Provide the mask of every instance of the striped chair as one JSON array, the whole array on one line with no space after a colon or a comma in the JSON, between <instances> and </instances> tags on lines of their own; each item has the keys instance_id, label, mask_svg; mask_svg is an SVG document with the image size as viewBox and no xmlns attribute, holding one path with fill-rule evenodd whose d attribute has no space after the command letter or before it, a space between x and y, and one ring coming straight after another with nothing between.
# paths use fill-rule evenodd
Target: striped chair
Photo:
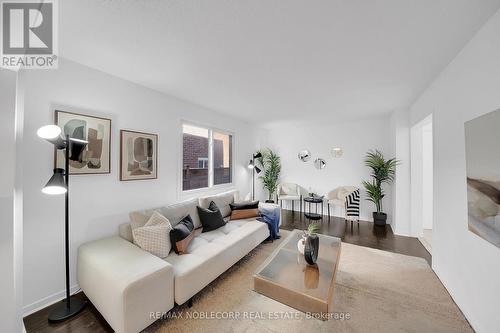
<instances>
[{"instance_id":1,"label":"striped chair","mask_svg":"<svg viewBox=\"0 0 500 333\"><path fill-rule=\"evenodd\" d=\"M356 222L359 224L360 202L360 193L359 189L357 189L353 191L345 198L345 207L346 215L345 217L346 221L351 221L351 226L354 220Z\"/></svg>"},{"instance_id":2,"label":"striped chair","mask_svg":"<svg viewBox=\"0 0 500 333\"><path fill-rule=\"evenodd\" d=\"M343 186L331 191L327 193L328 216L330 216L330 205L336 206L344 210L344 217L346 221L351 221L351 223L354 221L359 222L359 213L360 195L359 188L352 186Z\"/></svg>"}]
</instances>

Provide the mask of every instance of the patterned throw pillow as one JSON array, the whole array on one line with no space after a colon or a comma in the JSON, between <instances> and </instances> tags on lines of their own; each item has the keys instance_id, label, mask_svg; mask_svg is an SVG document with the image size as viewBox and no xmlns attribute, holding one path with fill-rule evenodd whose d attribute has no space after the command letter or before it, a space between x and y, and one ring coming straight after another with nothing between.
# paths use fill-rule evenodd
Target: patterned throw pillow
<instances>
[{"instance_id":1,"label":"patterned throw pillow","mask_svg":"<svg viewBox=\"0 0 500 333\"><path fill-rule=\"evenodd\" d=\"M146 224L142 227L135 228L132 232L134 241L139 247L161 258L167 257L171 249L170 232L172 227L168 219L159 213L155 211Z\"/></svg>"}]
</instances>

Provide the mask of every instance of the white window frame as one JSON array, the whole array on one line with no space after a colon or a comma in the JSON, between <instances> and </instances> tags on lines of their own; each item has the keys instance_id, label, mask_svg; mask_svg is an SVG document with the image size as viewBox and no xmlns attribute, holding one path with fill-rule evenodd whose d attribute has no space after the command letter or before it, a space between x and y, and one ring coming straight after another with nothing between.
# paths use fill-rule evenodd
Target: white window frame
<instances>
[{"instance_id":1,"label":"white window frame","mask_svg":"<svg viewBox=\"0 0 500 333\"><path fill-rule=\"evenodd\" d=\"M227 189L234 188L234 173L236 156L235 158L235 149L236 141L234 132L205 124L185 120L181 120L180 125L180 142L179 165L178 171L179 173L179 198L185 198L192 194L196 194L202 192L212 192L221 189ZM183 125L188 125L202 128L208 130L209 147L208 148L208 187L187 190L183 190ZM214 185L214 176L213 159L214 155L213 146L213 133L215 132L232 136L231 153L231 182L227 183Z\"/></svg>"},{"instance_id":2,"label":"white window frame","mask_svg":"<svg viewBox=\"0 0 500 333\"><path fill-rule=\"evenodd\" d=\"M204 158L205 157L199 157L198 160L198 168L200 168L204 169L205 167L204 168L205 164L207 169L208 169L209 158L208 157ZM202 166L200 167L200 162L202 162Z\"/></svg>"}]
</instances>

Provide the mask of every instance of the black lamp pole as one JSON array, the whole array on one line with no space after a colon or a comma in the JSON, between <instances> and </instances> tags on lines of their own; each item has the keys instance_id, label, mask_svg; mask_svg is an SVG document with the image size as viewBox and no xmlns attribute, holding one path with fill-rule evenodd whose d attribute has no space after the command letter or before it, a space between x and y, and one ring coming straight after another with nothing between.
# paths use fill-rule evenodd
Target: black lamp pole
<instances>
[{"instance_id":1,"label":"black lamp pole","mask_svg":"<svg viewBox=\"0 0 500 333\"><path fill-rule=\"evenodd\" d=\"M79 313L83 310L87 302L78 298L71 298L70 291L70 264L69 260L70 256L69 241L69 177L70 143L70 139L69 135L66 135L65 140L65 182L66 186L65 201L65 263L66 285L66 299L60 304L49 314L48 321L54 323L60 322L70 318Z\"/></svg>"},{"instance_id":2,"label":"black lamp pole","mask_svg":"<svg viewBox=\"0 0 500 333\"><path fill-rule=\"evenodd\" d=\"M70 283L69 260L69 146L70 144L69 139L69 135L66 135L65 161L65 181L67 190L65 194L65 254L66 276L66 306L69 311L70 308Z\"/></svg>"},{"instance_id":3,"label":"black lamp pole","mask_svg":"<svg viewBox=\"0 0 500 333\"><path fill-rule=\"evenodd\" d=\"M255 200L255 158L253 155L252 159L252 163L254 167L252 169L252 200Z\"/></svg>"},{"instance_id":4,"label":"black lamp pole","mask_svg":"<svg viewBox=\"0 0 500 333\"><path fill-rule=\"evenodd\" d=\"M252 159L250 160L249 167L253 168L252 169L252 200L255 200L255 172L260 173L261 171L261 169L256 166L255 163L255 159L258 158L262 157L262 155L260 152L256 152L258 153L252 155Z\"/></svg>"}]
</instances>

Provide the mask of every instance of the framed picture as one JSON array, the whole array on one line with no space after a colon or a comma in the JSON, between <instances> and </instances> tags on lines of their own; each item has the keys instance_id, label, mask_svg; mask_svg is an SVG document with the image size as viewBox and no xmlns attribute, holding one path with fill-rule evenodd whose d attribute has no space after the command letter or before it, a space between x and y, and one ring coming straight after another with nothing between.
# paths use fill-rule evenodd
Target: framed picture
<instances>
[{"instance_id":1,"label":"framed picture","mask_svg":"<svg viewBox=\"0 0 500 333\"><path fill-rule=\"evenodd\" d=\"M110 173L111 135L111 120L104 118L81 114L56 110L55 113L55 122L62 130L64 135L68 135L72 138L81 139L88 141L86 148L82 153L80 160L76 161L70 160L70 174L105 174ZM63 150L56 150L55 157L55 167L60 168L64 168L65 158Z\"/></svg>"},{"instance_id":2,"label":"framed picture","mask_svg":"<svg viewBox=\"0 0 500 333\"><path fill-rule=\"evenodd\" d=\"M466 163L468 214L468 229L472 232L494 245L500 248L500 149L497 147L500 142L500 110L496 110L466 122L465 128Z\"/></svg>"},{"instance_id":3,"label":"framed picture","mask_svg":"<svg viewBox=\"0 0 500 333\"><path fill-rule=\"evenodd\" d=\"M127 130L120 130L120 181L156 179L157 177L157 161L158 157L157 153L158 141L158 136L155 134L145 133Z\"/></svg>"}]
</instances>

